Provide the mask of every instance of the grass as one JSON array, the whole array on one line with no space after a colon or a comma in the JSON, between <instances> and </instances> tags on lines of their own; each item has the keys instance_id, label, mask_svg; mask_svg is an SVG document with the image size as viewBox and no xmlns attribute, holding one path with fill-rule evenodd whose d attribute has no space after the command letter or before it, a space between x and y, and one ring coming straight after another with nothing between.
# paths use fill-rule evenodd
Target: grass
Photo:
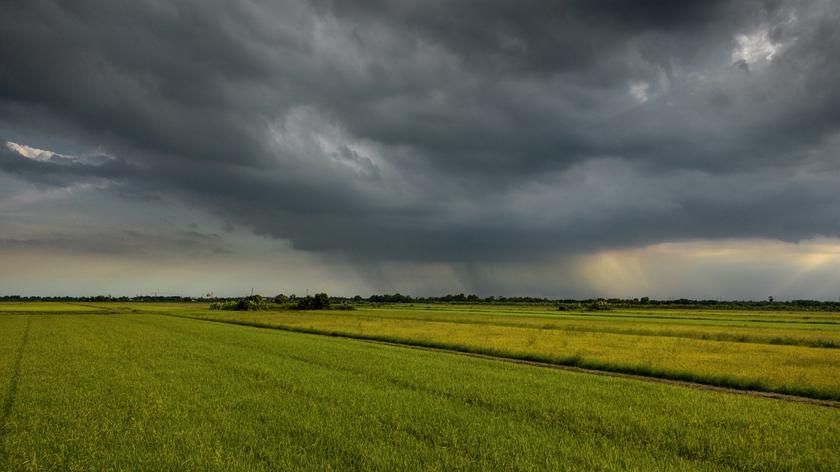
<instances>
[{"instance_id":1,"label":"grass","mask_svg":"<svg viewBox=\"0 0 840 472\"><path fill-rule=\"evenodd\" d=\"M837 470L840 466L840 409L695 390L669 385L576 373L334 338L148 314L96 315L4 315L0 317L0 391L9 407L3 414L0 435L0 470L361 470L629 470Z\"/></svg>"},{"instance_id":2,"label":"grass","mask_svg":"<svg viewBox=\"0 0 840 472\"><path fill-rule=\"evenodd\" d=\"M0 302L0 314L7 313L80 313L107 312L108 308L104 306L86 305L75 304L55 302Z\"/></svg>"},{"instance_id":3,"label":"grass","mask_svg":"<svg viewBox=\"0 0 840 472\"><path fill-rule=\"evenodd\" d=\"M561 317L536 317L528 310L518 317L510 314L499 316L484 313L466 314L455 310L448 312L417 307L413 309L368 309L349 312L304 312L214 313L194 310L181 315L312 333L317 333L441 348L662 378L703 383L718 386L790 394L822 399L840 400L840 349L835 348L840 341L840 333L830 322L838 317L824 317L827 328L818 331L810 327L801 330L793 321L785 331L761 321L743 321L740 328L717 324L712 320L705 324L678 323L679 317L668 312L668 322L650 323L647 319L591 320L585 314L571 321L566 314ZM773 313L771 317L784 316L793 319L797 315ZM738 312L725 314L727 320L740 316ZM744 315L753 319L758 315L750 311Z\"/></svg>"},{"instance_id":4,"label":"grass","mask_svg":"<svg viewBox=\"0 0 840 472\"><path fill-rule=\"evenodd\" d=\"M550 315L532 316L526 311L520 312L518 317L509 313L500 316L492 311L479 312L454 310L450 311L437 310L433 312L413 310L387 308L361 311L352 315L358 319L372 319L407 320L522 327L572 331L672 337L769 344L799 345L814 347L840 348L840 326L786 325L782 328L770 327L742 321L739 326L721 325L713 321L703 325L694 323L686 325L683 320L664 323L660 320L654 321L613 317L606 319L599 317L593 318L591 314L581 313L546 319Z\"/></svg>"}]
</instances>

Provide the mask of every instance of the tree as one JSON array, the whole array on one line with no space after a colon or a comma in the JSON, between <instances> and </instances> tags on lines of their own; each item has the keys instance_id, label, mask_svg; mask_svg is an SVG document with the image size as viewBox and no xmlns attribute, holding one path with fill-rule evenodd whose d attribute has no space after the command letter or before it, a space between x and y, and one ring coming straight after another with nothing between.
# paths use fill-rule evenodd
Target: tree
<instances>
[{"instance_id":1,"label":"tree","mask_svg":"<svg viewBox=\"0 0 840 472\"><path fill-rule=\"evenodd\" d=\"M210 306L210 310L252 311L264 310L268 307L260 295L254 295L237 300L226 300L214 302Z\"/></svg>"},{"instance_id":2,"label":"tree","mask_svg":"<svg viewBox=\"0 0 840 472\"><path fill-rule=\"evenodd\" d=\"M330 308L330 303L329 296L325 293L318 293L313 296L308 295L298 301L296 308L300 310L322 310Z\"/></svg>"},{"instance_id":3,"label":"tree","mask_svg":"<svg viewBox=\"0 0 840 472\"><path fill-rule=\"evenodd\" d=\"M275 295L274 302L277 304L284 304L288 302L289 301L289 297L281 293L276 296Z\"/></svg>"},{"instance_id":4,"label":"tree","mask_svg":"<svg viewBox=\"0 0 840 472\"><path fill-rule=\"evenodd\" d=\"M325 293L317 293L313 298L313 303L314 309L318 309L320 310L325 309L329 309L330 303L329 296Z\"/></svg>"}]
</instances>

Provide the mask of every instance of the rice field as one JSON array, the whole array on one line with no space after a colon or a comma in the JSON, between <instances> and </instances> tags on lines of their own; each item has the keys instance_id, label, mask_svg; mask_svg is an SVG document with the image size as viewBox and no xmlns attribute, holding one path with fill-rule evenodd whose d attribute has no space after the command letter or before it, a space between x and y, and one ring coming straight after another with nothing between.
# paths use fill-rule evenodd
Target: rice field
<instances>
[{"instance_id":1,"label":"rice field","mask_svg":"<svg viewBox=\"0 0 840 472\"><path fill-rule=\"evenodd\" d=\"M840 469L840 408L699 390L673 385L559 370L356 340L190 319L171 315L203 313L194 306L150 306L107 308L99 314L9 310L0 317L0 470L827 470ZM316 318L312 313L294 313L301 317ZM150 313L159 308L167 314Z\"/></svg>"},{"instance_id":2,"label":"rice field","mask_svg":"<svg viewBox=\"0 0 840 472\"><path fill-rule=\"evenodd\" d=\"M327 312L310 311L240 312L184 311L181 315L238 323L450 349L602 370L701 383L718 386L797 395L840 401L840 315L823 313L687 312L660 310L621 312L564 312L512 307L402 306Z\"/></svg>"}]
</instances>

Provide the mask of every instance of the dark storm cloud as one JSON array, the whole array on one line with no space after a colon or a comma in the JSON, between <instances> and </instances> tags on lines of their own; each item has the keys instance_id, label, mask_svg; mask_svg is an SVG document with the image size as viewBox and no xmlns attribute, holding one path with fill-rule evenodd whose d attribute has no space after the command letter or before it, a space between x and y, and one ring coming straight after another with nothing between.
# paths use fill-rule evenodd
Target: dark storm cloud
<instances>
[{"instance_id":1,"label":"dark storm cloud","mask_svg":"<svg viewBox=\"0 0 840 472\"><path fill-rule=\"evenodd\" d=\"M225 241L218 234L209 234L193 231L156 232L152 233L127 230L114 233L97 233L84 235L59 233L34 238L22 239L0 238L0 249L16 249L53 250L89 254L126 255L137 256L164 255L171 257L207 256L211 254L226 254L230 252Z\"/></svg>"},{"instance_id":2,"label":"dark storm cloud","mask_svg":"<svg viewBox=\"0 0 840 472\"><path fill-rule=\"evenodd\" d=\"M574 1L564 2L269 2L45 1L5 2L0 20L0 138L69 155L92 156L104 149L109 159L92 162L29 159L7 148L0 149L0 170L43 184L61 186L91 179L108 180L121 195L168 195L213 211L221 218L307 250L345 252L369 261L393 259L467 261L532 258L542 254L596 250L694 238L765 237L792 240L840 233L840 174L837 161L840 139L840 42L838 6L830 2L762 1L663 2Z\"/></svg>"}]
</instances>

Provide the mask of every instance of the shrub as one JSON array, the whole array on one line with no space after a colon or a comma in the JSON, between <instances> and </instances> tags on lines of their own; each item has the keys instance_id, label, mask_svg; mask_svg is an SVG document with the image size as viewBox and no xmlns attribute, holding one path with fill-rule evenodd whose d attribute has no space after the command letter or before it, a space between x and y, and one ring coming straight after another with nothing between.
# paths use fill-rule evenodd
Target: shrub
<instances>
[{"instance_id":1,"label":"shrub","mask_svg":"<svg viewBox=\"0 0 840 472\"><path fill-rule=\"evenodd\" d=\"M330 308L330 303L329 296L325 293L319 293L312 296L307 296L299 300L295 308L299 310L324 310Z\"/></svg>"},{"instance_id":2,"label":"shrub","mask_svg":"<svg viewBox=\"0 0 840 472\"><path fill-rule=\"evenodd\" d=\"M254 295L238 300L231 300L219 302L215 302L210 305L210 310L242 311L257 311L267 309L267 304L260 295Z\"/></svg>"},{"instance_id":3,"label":"shrub","mask_svg":"<svg viewBox=\"0 0 840 472\"><path fill-rule=\"evenodd\" d=\"M232 310L236 309L237 303L236 301L223 301L219 302L215 302L210 305L210 310Z\"/></svg>"},{"instance_id":4,"label":"shrub","mask_svg":"<svg viewBox=\"0 0 840 472\"><path fill-rule=\"evenodd\" d=\"M608 302L604 300L596 300L587 307L587 311L607 311L612 310Z\"/></svg>"}]
</instances>

